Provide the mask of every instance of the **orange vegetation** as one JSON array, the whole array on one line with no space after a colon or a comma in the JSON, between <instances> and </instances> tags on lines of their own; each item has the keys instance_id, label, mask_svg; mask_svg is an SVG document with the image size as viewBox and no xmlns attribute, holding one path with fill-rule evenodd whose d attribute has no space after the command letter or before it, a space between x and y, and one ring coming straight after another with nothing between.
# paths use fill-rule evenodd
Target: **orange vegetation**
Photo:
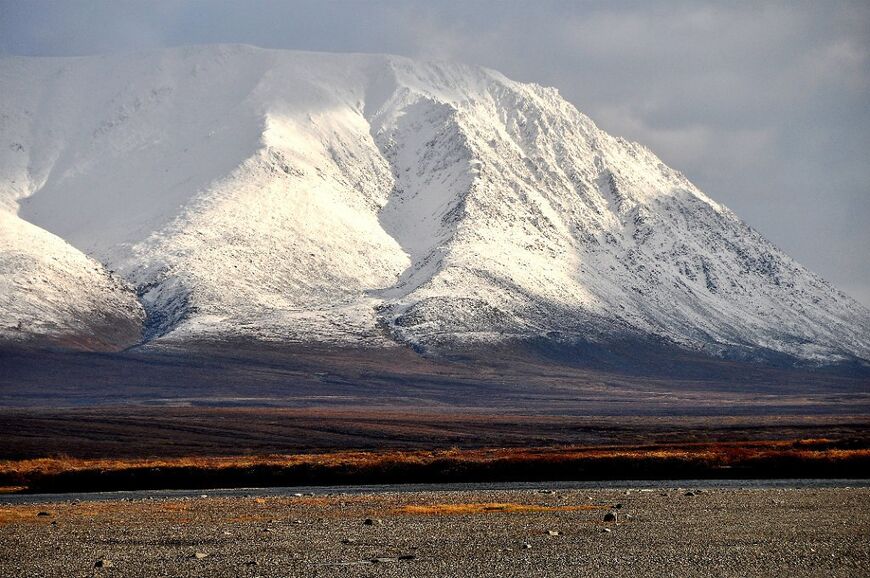
<instances>
[{"instance_id":1,"label":"orange vegetation","mask_svg":"<svg viewBox=\"0 0 870 578\"><path fill-rule=\"evenodd\" d=\"M794 441L765 441L722 443L697 443L668 446L604 447L581 447L577 446L530 448L458 449L423 451L390 450L386 451L344 451L325 453L254 455L241 456L122 459L90 459L58 457L17 460L0 460L0 475L52 474L80 470L93 470L108 471L147 468L193 468L214 470L263 466L285 466L306 465L360 467L398 463L428 463L438 460L465 462L488 462L502 460L515 460L523 462L621 458L638 459L677 459L710 460L724 465L737 460L777 456L791 456L806 459L840 459L859 456L870 457L870 448L837 448L834 441L826 439L807 439Z\"/></svg>"},{"instance_id":2,"label":"orange vegetation","mask_svg":"<svg viewBox=\"0 0 870 578\"><path fill-rule=\"evenodd\" d=\"M394 509L391 513L417 515L457 515L495 513L515 513L573 511L607 509L608 506L598 505L576 505L550 506L531 504L509 503L441 503L443 504L409 505Z\"/></svg>"},{"instance_id":3,"label":"orange vegetation","mask_svg":"<svg viewBox=\"0 0 870 578\"><path fill-rule=\"evenodd\" d=\"M121 514L116 503L108 501L84 501L79 503L54 504L47 510L45 506L35 505L23 505L0 508L0 526L13 523L40 524L48 524L62 517L64 523L68 523L73 519L88 519L109 522L120 519ZM135 507L148 511L149 515L155 516L178 523L189 521L190 505L185 502L173 501L162 501L151 504L140 504Z\"/></svg>"},{"instance_id":4,"label":"orange vegetation","mask_svg":"<svg viewBox=\"0 0 870 578\"><path fill-rule=\"evenodd\" d=\"M764 464L776 476L779 465L786 464L800 472L812 470L814 476L824 476L829 466L838 464L865 470L870 462L870 449L863 443L849 443L823 439L806 439L786 441L721 442L623 447L578 447L459 449L424 451L345 451L315 454L137 459L86 459L63 457L0 461L0 485L65 490L55 483L86 480L75 489L90 489L93 484L127 475L124 481L128 488L135 476L150 476L148 484L160 483L165 488L206 472L205 483L231 483L241 475L249 476L246 480L267 484L320 483L361 483L409 481L460 481L478 479L523 479L527 474L556 476L562 479L577 479L574 475L594 477L602 473L607 475L617 471L643 476L666 477L670 469L692 467L698 472L735 468L752 468Z\"/></svg>"}]
</instances>

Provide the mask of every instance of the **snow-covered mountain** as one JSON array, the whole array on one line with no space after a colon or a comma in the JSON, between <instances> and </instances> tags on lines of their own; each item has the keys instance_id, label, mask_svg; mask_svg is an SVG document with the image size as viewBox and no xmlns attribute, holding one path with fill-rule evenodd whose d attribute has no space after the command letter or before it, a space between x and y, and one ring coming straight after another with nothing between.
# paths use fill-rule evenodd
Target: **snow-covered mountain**
<instances>
[{"instance_id":1,"label":"snow-covered mountain","mask_svg":"<svg viewBox=\"0 0 870 578\"><path fill-rule=\"evenodd\" d=\"M3 58L0 67L0 339L123 348L138 342L176 343L233 338L375 347L410 345L426 350L532 339L607 343L609 339L649 336L718 355L762 356L776 352L815 362L870 358L870 312L788 257L644 147L604 133L553 89L514 82L489 69L379 55L299 53L238 46L205 46L134 55L75 58Z\"/></svg>"}]
</instances>

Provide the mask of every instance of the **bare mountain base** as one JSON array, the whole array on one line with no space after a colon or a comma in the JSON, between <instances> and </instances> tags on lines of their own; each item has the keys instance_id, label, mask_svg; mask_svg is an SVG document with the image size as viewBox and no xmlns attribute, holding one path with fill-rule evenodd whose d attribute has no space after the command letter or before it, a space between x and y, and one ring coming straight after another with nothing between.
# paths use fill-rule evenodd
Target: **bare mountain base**
<instances>
[{"instance_id":1,"label":"bare mountain base","mask_svg":"<svg viewBox=\"0 0 870 578\"><path fill-rule=\"evenodd\" d=\"M55 350L0 349L0 407L53 407L141 405L247 406L258 407L374 407L433 408L454 411L471 408L529 413L583 415L757 415L867 413L870 408L870 369L860 366L816 368L778 367L770 363L724 360L649 341L631 340L606 344L526 342L443 351L432 355L399 346L371 349L251 342L207 342L139 347L120 353L92 353Z\"/></svg>"}]
</instances>

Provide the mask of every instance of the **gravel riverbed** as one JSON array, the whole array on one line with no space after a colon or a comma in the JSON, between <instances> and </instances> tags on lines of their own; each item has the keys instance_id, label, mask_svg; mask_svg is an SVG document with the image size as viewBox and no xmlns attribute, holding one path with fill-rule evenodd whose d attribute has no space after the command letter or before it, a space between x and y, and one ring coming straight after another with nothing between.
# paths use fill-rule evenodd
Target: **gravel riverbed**
<instances>
[{"instance_id":1,"label":"gravel riverbed","mask_svg":"<svg viewBox=\"0 0 870 578\"><path fill-rule=\"evenodd\" d=\"M197 496L44 502L0 505L0 577L303 577L362 577L383 576L444 577L688 576L789 576L870 576L870 488L640 488L599 489L557 488L310 494L275 496Z\"/></svg>"}]
</instances>

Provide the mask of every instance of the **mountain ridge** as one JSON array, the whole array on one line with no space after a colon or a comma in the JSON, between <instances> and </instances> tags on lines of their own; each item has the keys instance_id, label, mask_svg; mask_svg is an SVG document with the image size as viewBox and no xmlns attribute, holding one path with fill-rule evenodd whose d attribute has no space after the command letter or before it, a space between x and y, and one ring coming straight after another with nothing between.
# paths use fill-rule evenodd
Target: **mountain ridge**
<instances>
[{"instance_id":1,"label":"mountain ridge","mask_svg":"<svg viewBox=\"0 0 870 578\"><path fill-rule=\"evenodd\" d=\"M89 333L80 323L85 317L119 318L128 329L116 346L244 337L255 340L413 347L428 352L513 340L588 341L601 344L627 336L651 336L716 356L766 357L766 350L814 363L870 359L870 312L798 264L640 145L607 135L553 89L513 82L495 71L458 64L420 62L384 55L302 53L223 45L172 49L147 54L63 59L0 58L2 132L9 142L0 144L0 201L6 221L20 220L46 230L104 266L100 283L112 287L101 300L77 288L88 275L53 285L73 287L63 308L32 308L44 290L16 281L0 288L0 339L15 342L38 335ZM0 236L0 271L30 275L33 271L9 255L32 254L33 238ZM80 264L80 257L50 249ZM93 341L111 347L112 338Z\"/></svg>"}]
</instances>

